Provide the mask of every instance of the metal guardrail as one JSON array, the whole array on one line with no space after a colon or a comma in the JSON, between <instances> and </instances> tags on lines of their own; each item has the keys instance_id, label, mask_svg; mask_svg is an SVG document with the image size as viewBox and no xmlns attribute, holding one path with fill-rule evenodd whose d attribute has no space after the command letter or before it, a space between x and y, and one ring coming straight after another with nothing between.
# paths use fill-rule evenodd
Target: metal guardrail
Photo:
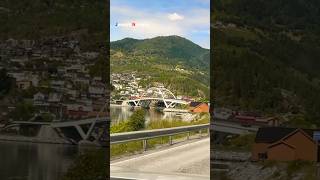
<instances>
[{"instance_id":1,"label":"metal guardrail","mask_svg":"<svg viewBox=\"0 0 320 180\"><path fill-rule=\"evenodd\" d=\"M189 139L190 133L191 132L196 131L200 131L200 135L201 135L201 131L205 129L209 131L210 124L203 124L199 125L196 125L179 127L171 128L159 129L151 130L135 131L131 132L119 133L111 134L110 137L110 144L115 144L133 141L143 140L143 149L146 150L147 146L147 140L153 138L169 136L169 144L172 145L172 136L175 135L187 133L187 139Z\"/></svg>"},{"instance_id":2,"label":"metal guardrail","mask_svg":"<svg viewBox=\"0 0 320 180\"><path fill-rule=\"evenodd\" d=\"M235 124L224 122L218 122L214 121L209 125L212 127L209 127L213 130L216 130L215 126L216 127L223 127L236 129L245 131L250 132L257 132L259 128L257 127L245 127L239 124Z\"/></svg>"}]
</instances>

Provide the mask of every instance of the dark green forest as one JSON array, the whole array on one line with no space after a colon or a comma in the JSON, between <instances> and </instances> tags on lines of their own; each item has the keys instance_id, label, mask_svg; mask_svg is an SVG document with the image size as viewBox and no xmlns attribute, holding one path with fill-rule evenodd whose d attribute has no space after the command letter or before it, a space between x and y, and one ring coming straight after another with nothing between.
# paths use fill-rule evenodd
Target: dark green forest
<instances>
[{"instance_id":1,"label":"dark green forest","mask_svg":"<svg viewBox=\"0 0 320 180\"><path fill-rule=\"evenodd\" d=\"M81 41L81 47L85 49L94 49L106 43L104 40L109 37L104 24L106 24L108 16L108 10L106 1L102 0L95 1L87 0L67 0L69 1L61 0L12 0L8 1L0 1L0 39L5 40L10 38L19 39L40 39L55 36L63 36L72 34Z\"/></svg>"},{"instance_id":2,"label":"dark green forest","mask_svg":"<svg viewBox=\"0 0 320 180\"><path fill-rule=\"evenodd\" d=\"M214 0L215 5L212 14L214 43L213 54L213 69L214 83L213 94L215 101L215 107L224 106L235 107L242 110L257 111L267 114L297 114L301 115L306 123L320 124L320 64L319 60L320 56L320 43L319 39L320 21L320 2L315 0L272 0L268 1L258 0Z\"/></svg>"}]
</instances>

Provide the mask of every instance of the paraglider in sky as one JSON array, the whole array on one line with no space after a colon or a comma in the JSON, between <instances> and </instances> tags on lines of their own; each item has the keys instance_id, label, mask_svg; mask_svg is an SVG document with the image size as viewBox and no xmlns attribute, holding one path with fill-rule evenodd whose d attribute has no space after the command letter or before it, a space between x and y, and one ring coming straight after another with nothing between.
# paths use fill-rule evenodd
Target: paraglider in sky
<instances>
[{"instance_id":1,"label":"paraglider in sky","mask_svg":"<svg viewBox=\"0 0 320 180\"><path fill-rule=\"evenodd\" d=\"M140 23L138 25L136 21L131 21L133 22L121 23L117 22L115 23L115 27L120 27L135 28L146 27L149 25L142 23L138 22Z\"/></svg>"}]
</instances>

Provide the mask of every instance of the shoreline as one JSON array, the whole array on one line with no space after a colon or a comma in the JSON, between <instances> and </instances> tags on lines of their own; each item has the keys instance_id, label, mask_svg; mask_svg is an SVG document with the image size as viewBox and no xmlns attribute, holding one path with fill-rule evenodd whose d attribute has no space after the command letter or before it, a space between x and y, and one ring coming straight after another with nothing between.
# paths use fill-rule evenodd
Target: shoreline
<instances>
[{"instance_id":1,"label":"shoreline","mask_svg":"<svg viewBox=\"0 0 320 180\"><path fill-rule=\"evenodd\" d=\"M37 143L54 144L61 144L72 145L76 145L72 143L63 139L48 139L33 137L22 136L4 135L0 135L0 141L17 142Z\"/></svg>"},{"instance_id":2,"label":"shoreline","mask_svg":"<svg viewBox=\"0 0 320 180\"><path fill-rule=\"evenodd\" d=\"M23 143L42 144L47 144L66 145L83 147L89 147L89 146L93 147L93 146L98 147L102 147L103 148L108 146L106 145L101 142L100 143L102 144L100 144L96 142L88 142L84 141L82 142L80 141L77 143L76 144L63 139L46 139L34 137L19 136L5 135L0 135L0 142L16 142Z\"/></svg>"}]
</instances>

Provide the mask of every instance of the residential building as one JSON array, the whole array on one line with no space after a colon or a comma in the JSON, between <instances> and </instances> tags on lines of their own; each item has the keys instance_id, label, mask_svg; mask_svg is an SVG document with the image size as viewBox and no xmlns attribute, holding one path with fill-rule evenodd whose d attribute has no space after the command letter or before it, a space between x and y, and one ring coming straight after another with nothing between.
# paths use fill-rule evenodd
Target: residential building
<instances>
[{"instance_id":1,"label":"residential building","mask_svg":"<svg viewBox=\"0 0 320 180\"><path fill-rule=\"evenodd\" d=\"M317 140L313 139L314 133L316 131L312 130L295 128L275 127L264 127L259 129L256 135L255 142L252 149L252 160L256 161L261 160L287 161L300 160L311 161L318 162L318 144Z\"/></svg>"},{"instance_id":2,"label":"residential building","mask_svg":"<svg viewBox=\"0 0 320 180\"><path fill-rule=\"evenodd\" d=\"M89 117L89 113L93 111L92 106L85 105L79 104L68 104L66 107L65 111L65 115L66 115L68 119L80 119Z\"/></svg>"},{"instance_id":3,"label":"residential building","mask_svg":"<svg viewBox=\"0 0 320 180\"><path fill-rule=\"evenodd\" d=\"M190 106L190 111L196 113L200 113L204 112L205 113L209 113L209 107L207 103L199 102L192 102L188 105Z\"/></svg>"},{"instance_id":4,"label":"residential building","mask_svg":"<svg viewBox=\"0 0 320 180\"><path fill-rule=\"evenodd\" d=\"M48 102L51 103L57 103L61 102L62 98L62 94L58 93L50 93L48 98Z\"/></svg>"},{"instance_id":5,"label":"residential building","mask_svg":"<svg viewBox=\"0 0 320 180\"><path fill-rule=\"evenodd\" d=\"M32 86L32 82L30 80L26 80L24 79L22 80L17 80L16 82L16 86L21 89L25 90L31 87Z\"/></svg>"},{"instance_id":6,"label":"residential building","mask_svg":"<svg viewBox=\"0 0 320 180\"><path fill-rule=\"evenodd\" d=\"M105 88L102 86L90 86L88 90L89 96L93 98L99 98L104 97L105 93Z\"/></svg>"},{"instance_id":7,"label":"residential building","mask_svg":"<svg viewBox=\"0 0 320 180\"><path fill-rule=\"evenodd\" d=\"M34 105L40 105L45 103L46 101L46 97L43 93L39 92L33 95L33 101Z\"/></svg>"}]
</instances>

